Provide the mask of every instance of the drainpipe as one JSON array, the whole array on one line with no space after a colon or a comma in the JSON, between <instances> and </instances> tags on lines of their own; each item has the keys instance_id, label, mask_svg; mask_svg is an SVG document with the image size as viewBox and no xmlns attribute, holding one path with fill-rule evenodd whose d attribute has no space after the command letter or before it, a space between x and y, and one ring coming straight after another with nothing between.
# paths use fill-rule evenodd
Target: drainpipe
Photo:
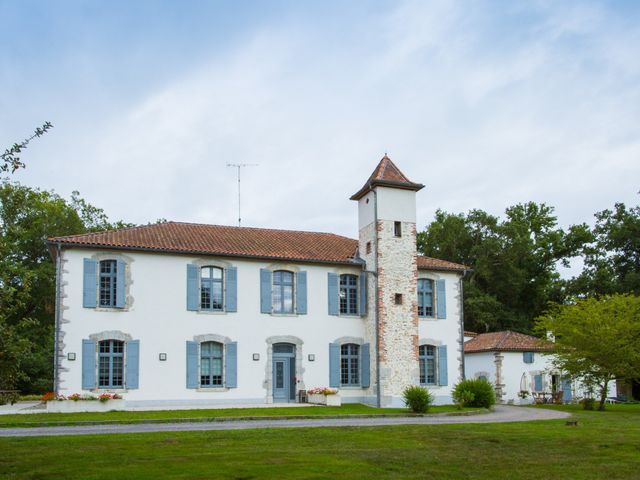
<instances>
[{"instance_id":1,"label":"drainpipe","mask_svg":"<svg viewBox=\"0 0 640 480\"><path fill-rule=\"evenodd\" d=\"M59 367L59 344L60 340L59 335L61 316L61 247L60 243L56 243L56 280L55 311L54 315L55 319L54 342L54 365L53 391L57 396L59 393L58 375Z\"/></svg>"},{"instance_id":2,"label":"drainpipe","mask_svg":"<svg viewBox=\"0 0 640 480\"><path fill-rule=\"evenodd\" d=\"M370 184L369 186L373 193L374 197L374 242L375 262L374 266L375 276L375 320L376 342L376 381L377 385L376 392L376 402L377 408L381 408L381 395L382 397L380 378L380 337L379 314L379 288L378 265L378 232L377 228L378 218L377 192Z\"/></svg>"},{"instance_id":3,"label":"drainpipe","mask_svg":"<svg viewBox=\"0 0 640 480\"><path fill-rule=\"evenodd\" d=\"M464 322L464 293L463 280L468 271L465 269L462 275L459 280L460 302L460 315L461 331L460 335L461 347L461 366L462 370L461 375L462 380L466 380L465 369L465 365L464 342L464 329L465 331Z\"/></svg>"}]
</instances>

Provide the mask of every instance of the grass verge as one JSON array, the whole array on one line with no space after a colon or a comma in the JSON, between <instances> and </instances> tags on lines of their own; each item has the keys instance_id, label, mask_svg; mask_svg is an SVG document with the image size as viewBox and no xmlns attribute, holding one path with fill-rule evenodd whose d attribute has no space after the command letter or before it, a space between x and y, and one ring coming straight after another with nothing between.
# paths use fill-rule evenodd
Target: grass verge
<instances>
[{"instance_id":1,"label":"grass verge","mask_svg":"<svg viewBox=\"0 0 640 480\"><path fill-rule=\"evenodd\" d=\"M140 479L174 478L185 479L221 478L232 479L272 478L285 479L365 478L512 479L569 478L577 480L611 480L636 478L640 469L640 407L614 406L607 412L586 412L569 407L560 408L572 412L578 423L577 427L566 426L564 420L498 424L485 424L287 429L134 434L61 437L0 438L0 475L12 479L84 478L91 479L133 478Z\"/></svg>"},{"instance_id":2,"label":"grass verge","mask_svg":"<svg viewBox=\"0 0 640 480\"><path fill-rule=\"evenodd\" d=\"M347 404L340 407L324 407L320 406L259 408L222 409L176 410L146 411L116 411L97 413L40 413L4 415L0 416L0 428L33 427L92 424L160 422L164 423L196 421L217 421L226 419L287 418L304 418L320 416L371 415L403 415L410 414L409 410L404 408L388 409L380 409L359 404ZM430 414L454 412L458 411L455 406L448 405L431 407ZM466 409L461 413L466 413L472 409Z\"/></svg>"}]
</instances>

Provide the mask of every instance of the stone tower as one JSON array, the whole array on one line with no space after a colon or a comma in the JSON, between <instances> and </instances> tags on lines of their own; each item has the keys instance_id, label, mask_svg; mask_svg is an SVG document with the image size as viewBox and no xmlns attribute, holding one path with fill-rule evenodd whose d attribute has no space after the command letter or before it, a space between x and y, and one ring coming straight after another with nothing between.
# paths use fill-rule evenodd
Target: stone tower
<instances>
[{"instance_id":1,"label":"stone tower","mask_svg":"<svg viewBox=\"0 0 640 480\"><path fill-rule=\"evenodd\" d=\"M365 261L368 273L368 312L366 328L366 336L372 347L371 373L372 387L369 395L377 395L377 403L381 406L402 406L402 391L406 386L419 384L418 356L418 325L417 306L416 193L425 185L411 182L385 154L365 184L351 199L358 201L359 235L359 250L361 258Z\"/></svg>"}]
</instances>

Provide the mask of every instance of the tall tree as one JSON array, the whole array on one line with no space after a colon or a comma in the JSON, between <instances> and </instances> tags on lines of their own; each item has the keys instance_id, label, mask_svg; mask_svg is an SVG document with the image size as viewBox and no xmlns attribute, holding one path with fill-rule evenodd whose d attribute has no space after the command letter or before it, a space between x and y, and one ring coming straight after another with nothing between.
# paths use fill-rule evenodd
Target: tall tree
<instances>
[{"instance_id":1,"label":"tall tree","mask_svg":"<svg viewBox=\"0 0 640 480\"><path fill-rule=\"evenodd\" d=\"M587 295L605 295L615 293L633 293L640 296L640 206L627 208L624 203L616 203L613 210L608 209L595 214L596 223L592 231L592 237L585 249L584 262L585 267L582 273L568 284L571 293L582 296Z\"/></svg>"},{"instance_id":2,"label":"tall tree","mask_svg":"<svg viewBox=\"0 0 640 480\"><path fill-rule=\"evenodd\" d=\"M554 306L536 321L536 330L541 334L553 333L555 354L553 362L555 367L598 388L600 400L599 409L604 410L609 382L617 378L640 378L640 296L616 294L599 298L578 299L575 303Z\"/></svg>"},{"instance_id":3,"label":"tall tree","mask_svg":"<svg viewBox=\"0 0 640 480\"><path fill-rule=\"evenodd\" d=\"M467 214L450 214L438 210L435 220L424 231L418 234L418 248L423 254L469 265L473 270L465 279L465 323L468 328L482 332L509 329L527 332L533 328L533 319L544 311L549 301L560 301L563 296L562 285L557 269L558 262L567 262L590 237L586 225L573 226L566 232L558 226L551 206L530 202L506 208L504 221L481 210L472 210Z\"/></svg>"},{"instance_id":4,"label":"tall tree","mask_svg":"<svg viewBox=\"0 0 640 480\"><path fill-rule=\"evenodd\" d=\"M53 192L44 191L5 181L0 184L0 336L6 335L14 339L10 342L0 342L0 358L11 358L4 367L0 361L0 367L7 375L0 373L1 389L18 388L25 392L41 392L51 388L52 376L53 335L55 300L55 268L46 245L46 238L53 236L59 236L124 226L121 222L111 224L102 210L87 204L75 191L70 203Z\"/></svg>"}]
</instances>

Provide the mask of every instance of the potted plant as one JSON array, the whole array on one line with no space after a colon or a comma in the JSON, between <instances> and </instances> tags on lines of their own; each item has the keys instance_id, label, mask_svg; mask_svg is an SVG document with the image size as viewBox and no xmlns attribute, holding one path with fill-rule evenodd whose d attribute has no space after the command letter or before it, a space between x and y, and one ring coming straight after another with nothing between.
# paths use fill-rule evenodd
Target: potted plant
<instances>
[{"instance_id":1,"label":"potted plant","mask_svg":"<svg viewBox=\"0 0 640 480\"><path fill-rule=\"evenodd\" d=\"M341 399L339 394L338 389L327 387L316 387L310 389L307 391L308 397L308 403L325 405L328 406L341 406Z\"/></svg>"},{"instance_id":2,"label":"potted plant","mask_svg":"<svg viewBox=\"0 0 640 480\"><path fill-rule=\"evenodd\" d=\"M70 412L101 412L115 410L125 410L125 401L122 396L116 393L103 393L96 396L89 394L82 394L76 393L66 396L48 393L42 396L42 400L46 402L47 408L47 412L63 413Z\"/></svg>"}]
</instances>

